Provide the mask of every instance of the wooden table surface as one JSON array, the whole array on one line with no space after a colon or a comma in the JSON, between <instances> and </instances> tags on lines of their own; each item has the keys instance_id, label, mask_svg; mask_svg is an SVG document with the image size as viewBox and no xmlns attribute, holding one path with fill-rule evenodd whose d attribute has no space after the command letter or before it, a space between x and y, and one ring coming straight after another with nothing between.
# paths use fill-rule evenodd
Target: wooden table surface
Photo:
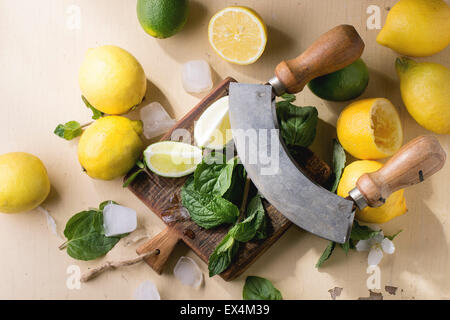
<instances>
[{"instance_id":1,"label":"wooden table surface","mask_svg":"<svg viewBox=\"0 0 450 320\"><path fill-rule=\"evenodd\" d=\"M179 119L197 103L200 97L187 94L182 88L181 67L184 62L194 59L206 59L213 69L215 83L229 75L241 81L259 83L270 78L277 63L283 59L293 57L305 49L318 36L336 25L344 23L354 25L367 45L362 57L370 69L370 84L362 97L384 97L391 100L400 113L406 142L418 135L430 133L418 125L408 114L401 100L398 81L394 68L396 53L376 43L375 39L379 30L367 28L368 5L378 6L383 24L390 8L396 0L316 0L191 1L189 19L183 30L172 38L161 40L153 39L142 30L136 17L135 1L123 0L0 0L0 89L1 93L0 152L25 151L39 156L47 167L52 185L51 194L42 206L54 216L60 235L69 217L89 207L96 207L102 200L111 199L137 210L139 223L151 236L163 229L163 223L126 189L122 189L120 180L106 182L91 179L81 171L76 154L77 141L66 142L51 133L58 123L74 120L85 123L91 119L81 100L77 79L78 70L87 48L105 44L115 44L131 52L142 63L150 84L146 102L160 101L171 115ZM338 299L352 299L368 296L367 252L352 251L347 256L338 248L320 271L313 267L328 242L293 227L236 281L226 283L220 277L208 278L206 265L183 245L178 246L170 260L166 272L160 277L144 263L110 272L76 289L71 286L71 272L79 267L82 272L105 261L135 256L135 244L127 245L123 239L105 258L89 262L75 261L57 247L63 240L49 232L44 214L36 209L29 213L13 215L0 214L0 299L131 299L136 287L144 280L152 280L159 289L162 299L241 299L245 276L256 275L270 279L286 299L330 299L329 289L340 287L344 289ZM384 257L381 263L381 291L385 299L450 298L449 256L450 234L449 206L450 164L448 160L442 171L427 181L406 191L408 213L383 225L386 235L404 229L395 241L396 251L394 255ZM249 6L259 13L268 26L268 43L264 54L255 64L248 66L233 65L220 59L208 44L207 27L210 17L221 8L236 4ZM317 106L322 121L313 149L329 158L330 138L339 113L347 103L332 103L321 100L306 89L297 96L297 104ZM187 255L197 261L206 278L205 284L199 290L184 286L172 274L173 267L181 255ZM450 47L436 55L418 60L438 62L450 67ZM448 153L450 149L450 136L439 135L438 139ZM385 292L385 285L399 287L395 296Z\"/></svg>"}]
</instances>

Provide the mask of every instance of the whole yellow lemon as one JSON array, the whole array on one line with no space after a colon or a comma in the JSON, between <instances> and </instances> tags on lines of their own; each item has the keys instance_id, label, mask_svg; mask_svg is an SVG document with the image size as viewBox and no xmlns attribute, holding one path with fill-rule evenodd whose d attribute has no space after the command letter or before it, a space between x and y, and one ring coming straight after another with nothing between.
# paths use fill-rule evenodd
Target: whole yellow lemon
<instances>
[{"instance_id":1,"label":"whole yellow lemon","mask_svg":"<svg viewBox=\"0 0 450 320\"><path fill-rule=\"evenodd\" d=\"M391 194L383 205L375 208L367 207L362 210L356 210L356 219L363 222L380 224L388 221L407 212L407 210L403 188ZM365 173L374 172L381 168L383 165L377 161L365 160L357 160L345 167L340 180L337 190L337 194L342 197L347 197L350 190L354 188L359 177Z\"/></svg>"},{"instance_id":2,"label":"whole yellow lemon","mask_svg":"<svg viewBox=\"0 0 450 320\"><path fill-rule=\"evenodd\" d=\"M89 102L93 106L97 109L105 113L114 115L126 113L133 107L139 104L144 97L146 90L146 76L142 67L135 57L125 50L113 45L104 45L87 51L86 55L79 71L79 83L82 94Z\"/></svg>"},{"instance_id":3,"label":"whole yellow lemon","mask_svg":"<svg viewBox=\"0 0 450 320\"><path fill-rule=\"evenodd\" d=\"M394 50L399 53L410 56L418 57L429 56L443 50L450 42L450 6L443 0L401 0L390 9L385 24L377 37L377 42Z\"/></svg>"},{"instance_id":4,"label":"whole yellow lemon","mask_svg":"<svg viewBox=\"0 0 450 320\"><path fill-rule=\"evenodd\" d=\"M45 166L39 158L31 154L22 152L14 152L0 155L0 212L7 213L17 213L32 210L41 204L47 197L50 191L50 183Z\"/></svg>"},{"instance_id":5,"label":"whole yellow lemon","mask_svg":"<svg viewBox=\"0 0 450 320\"><path fill-rule=\"evenodd\" d=\"M110 180L124 175L133 167L143 150L143 144L139 136L142 132L142 121L132 121L127 118L119 116L108 116L99 119L89 126L81 136L78 146L78 157L80 163L88 175L93 178L105 180Z\"/></svg>"},{"instance_id":6,"label":"whole yellow lemon","mask_svg":"<svg viewBox=\"0 0 450 320\"><path fill-rule=\"evenodd\" d=\"M423 127L433 132L440 134L450 134L450 69L436 63L429 63L425 62L419 63L405 57L396 59L396 70L400 80L400 87L402 99L410 115Z\"/></svg>"}]
</instances>

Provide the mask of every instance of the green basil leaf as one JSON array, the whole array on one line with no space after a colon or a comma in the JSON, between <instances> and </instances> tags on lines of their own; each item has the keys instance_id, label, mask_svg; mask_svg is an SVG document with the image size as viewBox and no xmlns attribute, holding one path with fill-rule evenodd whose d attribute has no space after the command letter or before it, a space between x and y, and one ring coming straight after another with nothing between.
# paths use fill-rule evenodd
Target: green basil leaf
<instances>
[{"instance_id":1,"label":"green basil leaf","mask_svg":"<svg viewBox=\"0 0 450 320\"><path fill-rule=\"evenodd\" d=\"M282 296L279 290L273 286L273 284L268 280L260 277L254 276L247 276L245 284L243 290L243 300L283 300Z\"/></svg>"},{"instance_id":2,"label":"green basil leaf","mask_svg":"<svg viewBox=\"0 0 450 320\"><path fill-rule=\"evenodd\" d=\"M218 196L222 196L231 187L233 171L237 163L237 159L232 159L227 162L225 156L221 153L215 153L215 154L205 157L197 167L194 173L194 181L195 189L201 193L210 194Z\"/></svg>"},{"instance_id":3,"label":"green basil leaf","mask_svg":"<svg viewBox=\"0 0 450 320\"><path fill-rule=\"evenodd\" d=\"M354 240L352 241L367 240L372 238L375 236L380 233L380 231L376 231L366 226L361 226L355 219L353 225L351 232L350 239Z\"/></svg>"},{"instance_id":4,"label":"green basil leaf","mask_svg":"<svg viewBox=\"0 0 450 320\"><path fill-rule=\"evenodd\" d=\"M58 136L67 140L71 140L76 137L82 134L82 130L81 126L78 122L74 121L70 121L64 124L60 124L55 128L54 133Z\"/></svg>"},{"instance_id":5,"label":"green basil leaf","mask_svg":"<svg viewBox=\"0 0 450 320\"><path fill-rule=\"evenodd\" d=\"M212 228L225 223L234 223L237 219L239 215L239 210L237 206L227 200L211 194L205 194L197 191L194 187L194 180L191 176L182 188L181 190L182 204L188 211L193 221L200 226L207 229Z\"/></svg>"},{"instance_id":6,"label":"green basil leaf","mask_svg":"<svg viewBox=\"0 0 450 320\"><path fill-rule=\"evenodd\" d=\"M235 239L241 242L246 242L252 240L255 236L257 232L261 227L264 222L265 216L265 212L259 195L257 195L251 199L248 205L246 215L246 219L234 226L228 233Z\"/></svg>"},{"instance_id":7,"label":"green basil leaf","mask_svg":"<svg viewBox=\"0 0 450 320\"><path fill-rule=\"evenodd\" d=\"M100 118L104 115L104 113L98 110L89 103L87 99L83 96L81 96L82 99L87 108L88 108L93 112L92 119L96 120Z\"/></svg>"},{"instance_id":8,"label":"green basil leaf","mask_svg":"<svg viewBox=\"0 0 450 320\"><path fill-rule=\"evenodd\" d=\"M340 143L335 139L334 138L333 157L333 170L335 178L334 183L330 191L334 193L337 189L341 176L343 170L345 166L346 160L346 155L344 150Z\"/></svg>"},{"instance_id":9,"label":"green basil leaf","mask_svg":"<svg viewBox=\"0 0 450 320\"><path fill-rule=\"evenodd\" d=\"M323 252L315 266L317 268L321 267L324 262L329 259L335 247L336 243L332 241L330 241L324 252Z\"/></svg>"},{"instance_id":10,"label":"green basil leaf","mask_svg":"<svg viewBox=\"0 0 450 320\"><path fill-rule=\"evenodd\" d=\"M238 251L239 246L239 242L234 239L229 233L224 238L215 249L211 255L210 255L208 263L209 277L219 274L228 268L228 267L234 259Z\"/></svg>"},{"instance_id":11,"label":"green basil leaf","mask_svg":"<svg viewBox=\"0 0 450 320\"><path fill-rule=\"evenodd\" d=\"M296 106L286 101L279 101L276 109L281 135L285 143L288 145L308 147L314 140L316 133L316 127L318 119L318 113L316 108L311 106L301 107Z\"/></svg>"}]
</instances>

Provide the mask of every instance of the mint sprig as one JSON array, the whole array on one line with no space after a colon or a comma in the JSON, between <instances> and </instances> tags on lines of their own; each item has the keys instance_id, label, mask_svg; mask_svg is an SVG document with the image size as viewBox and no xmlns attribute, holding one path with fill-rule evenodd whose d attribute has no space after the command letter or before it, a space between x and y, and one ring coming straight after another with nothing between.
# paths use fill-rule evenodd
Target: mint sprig
<instances>
[{"instance_id":1,"label":"mint sprig","mask_svg":"<svg viewBox=\"0 0 450 320\"><path fill-rule=\"evenodd\" d=\"M206 229L216 227L222 224L230 223L234 223L239 216L239 210L237 206L225 199L212 194L207 194L197 191L194 186L194 180L192 175L186 182L181 191L182 204L188 211L192 220L198 225Z\"/></svg>"},{"instance_id":2,"label":"mint sprig","mask_svg":"<svg viewBox=\"0 0 450 320\"><path fill-rule=\"evenodd\" d=\"M79 122L74 121L70 121L64 124L60 124L55 128L54 133L55 134L60 137L67 140L71 140L81 135L82 133L82 127Z\"/></svg>"}]
</instances>

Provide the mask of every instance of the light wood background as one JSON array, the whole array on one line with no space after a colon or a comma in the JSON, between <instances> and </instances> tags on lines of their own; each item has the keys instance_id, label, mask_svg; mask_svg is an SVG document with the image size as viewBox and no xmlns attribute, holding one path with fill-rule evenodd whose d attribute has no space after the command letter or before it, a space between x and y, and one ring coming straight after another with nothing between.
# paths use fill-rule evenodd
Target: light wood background
<instances>
[{"instance_id":1,"label":"light wood background","mask_svg":"<svg viewBox=\"0 0 450 320\"><path fill-rule=\"evenodd\" d=\"M363 97L386 97L392 101L401 115L406 142L418 135L429 133L414 122L402 104L394 63L397 54L374 41L379 30L367 30L367 7L372 4L379 6L383 23L394 0L327 0L191 1L189 20L183 30L172 38L161 40L153 39L141 29L136 16L135 1L125 0L0 0L0 95L1 99L0 130L0 152L25 151L39 156L47 166L53 189L44 206L56 219L59 234L73 214L89 207L96 207L102 200L111 199L137 210L141 227L145 227L150 235L156 235L164 224L127 190L122 189L120 180L108 182L92 180L82 172L76 156L77 141L66 142L52 133L57 124L71 120L90 121L90 114L81 101L77 78L78 70L87 48L105 44L115 44L131 52L142 63L150 83L146 102L160 101L172 116L179 118L199 101L199 97L186 94L181 85L181 64L192 59L206 59L214 70L215 83L229 75L243 82L260 83L271 77L275 66L280 60L293 57L305 49L320 34L341 23L354 25L366 43L363 58L370 69L370 84ZM246 275L256 275L268 278L280 289L286 299L331 299L328 290L336 286L344 289L339 299L354 299L368 295L366 284L367 253L351 251L347 257L339 247L320 271L313 267L328 242L293 227L269 250L237 280L226 284L220 277L207 278L207 266L183 245L179 245L169 263L166 273L160 276L143 264L110 272L76 290L67 289L66 282L69 276L66 272L69 265L77 265L84 271L106 260L133 257L135 245L125 246L123 240L103 259L91 262L76 261L57 249L62 240L49 232L43 213L36 210L29 213L13 215L0 214L0 299L131 299L136 286L148 278L158 286L162 299L240 299ZM450 233L449 207L450 165L448 160L442 171L424 183L406 190L409 213L383 225L386 235L404 229L395 241L397 250L394 255L384 257L381 263L381 291L385 299L450 298L449 255ZM255 64L248 66L232 65L220 59L209 46L207 38L207 25L211 16L221 8L236 4L248 6L258 11L268 26L268 44L264 54ZM298 105L316 105L322 121L314 148L327 157L331 148L330 137L338 115L346 103L331 103L318 99L306 89L297 98ZM196 259L206 278L204 286L197 290L183 285L174 278L172 271L177 260L182 254ZM81 29L70 30L67 25L73 4L81 10ZM450 67L450 47L437 55L419 60L438 62ZM440 135L439 139L446 151L450 151L450 136ZM400 288L395 296L389 295L384 289L385 284Z\"/></svg>"}]
</instances>

